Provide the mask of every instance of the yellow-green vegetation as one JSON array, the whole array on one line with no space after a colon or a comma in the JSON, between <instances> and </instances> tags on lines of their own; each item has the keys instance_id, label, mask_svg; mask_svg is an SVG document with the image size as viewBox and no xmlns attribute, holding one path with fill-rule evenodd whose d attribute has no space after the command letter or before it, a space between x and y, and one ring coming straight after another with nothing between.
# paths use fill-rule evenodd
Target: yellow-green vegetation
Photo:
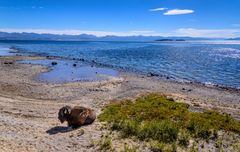
<instances>
[{"instance_id":1,"label":"yellow-green vegetation","mask_svg":"<svg viewBox=\"0 0 240 152\"><path fill-rule=\"evenodd\" d=\"M191 112L188 110L189 106L188 104L175 102L173 99L169 99L165 96L161 95L152 94L138 98L134 101L127 100L125 101L113 103L107 106L99 117L100 121L105 121L111 124L111 129L119 131L123 137L127 137L134 136L141 140L145 140L146 141L151 140L158 141L157 147L161 147L163 143L171 145L170 148L175 149L174 145L178 144L182 146L187 146L190 138L199 138L208 140L210 138L217 138L217 131L221 130L234 132L236 133L240 133L240 122L232 118L226 114L221 114L215 111L207 111L202 113L196 112Z\"/></svg>"},{"instance_id":2,"label":"yellow-green vegetation","mask_svg":"<svg viewBox=\"0 0 240 152\"><path fill-rule=\"evenodd\" d=\"M162 142L156 141L151 141L150 143L150 147L151 151L156 152L175 152L177 148L176 145L176 143L168 144Z\"/></svg>"},{"instance_id":3,"label":"yellow-green vegetation","mask_svg":"<svg viewBox=\"0 0 240 152\"><path fill-rule=\"evenodd\" d=\"M104 151L113 151L112 140L112 138L108 135L103 135L101 139L98 144L99 146L99 150Z\"/></svg>"},{"instance_id":4,"label":"yellow-green vegetation","mask_svg":"<svg viewBox=\"0 0 240 152\"><path fill-rule=\"evenodd\" d=\"M121 152L137 152L137 147L129 147L126 143L124 146L124 150L121 150Z\"/></svg>"}]
</instances>

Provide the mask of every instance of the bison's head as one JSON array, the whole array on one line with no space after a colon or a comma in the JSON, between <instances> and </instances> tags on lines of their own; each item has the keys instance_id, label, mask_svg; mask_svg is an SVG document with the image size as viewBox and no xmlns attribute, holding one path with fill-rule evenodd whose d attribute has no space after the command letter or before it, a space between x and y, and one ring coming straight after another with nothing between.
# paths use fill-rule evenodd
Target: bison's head
<instances>
[{"instance_id":1,"label":"bison's head","mask_svg":"<svg viewBox=\"0 0 240 152\"><path fill-rule=\"evenodd\" d=\"M65 106L63 107L59 110L58 117L58 118L60 121L62 123L67 120L71 112L71 107L69 106Z\"/></svg>"}]
</instances>

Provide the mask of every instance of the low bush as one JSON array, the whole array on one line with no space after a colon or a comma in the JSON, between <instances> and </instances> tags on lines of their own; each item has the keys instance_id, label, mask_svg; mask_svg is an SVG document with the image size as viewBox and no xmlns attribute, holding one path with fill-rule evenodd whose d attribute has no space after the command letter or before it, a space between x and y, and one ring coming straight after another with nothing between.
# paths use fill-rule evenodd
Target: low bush
<instances>
[{"instance_id":1,"label":"low bush","mask_svg":"<svg viewBox=\"0 0 240 152\"><path fill-rule=\"evenodd\" d=\"M180 145L187 146L189 141L189 137L196 138L200 138L208 140L211 135L215 135L217 138L216 132L220 130L229 131L237 133L240 133L240 122L232 118L226 114L221 114L215 111L209 111L201 113L197 112L190 112L188 109L190 105L183 103L178 103L162 95L151 94L139 98L134 101L127 100L125 101L113 103L107 106L99 117L100 121L106 121L110 123L112 129L120 131L123 136L126 137L134 136L141 140L155 140L161 143L169 144L178 142Z\"/></svg>"}]
</instances>

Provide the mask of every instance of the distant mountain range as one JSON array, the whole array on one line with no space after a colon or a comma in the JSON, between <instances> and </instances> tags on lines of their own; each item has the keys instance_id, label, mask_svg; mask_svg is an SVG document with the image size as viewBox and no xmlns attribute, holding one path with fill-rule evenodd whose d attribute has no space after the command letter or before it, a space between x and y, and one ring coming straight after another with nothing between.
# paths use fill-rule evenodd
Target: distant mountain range
<instances>
[{"instance_id":1,"label":"distant mountain range","mask_svg":"<svg viewBox=\"0 0 240 152\"><path fill-rule=\"evenodd\" d=\"M28 33L24 33L26 32L20 33L14 33L0 32L0 40L45 40L64 41L156 41L163 40L161 41L168 40L193 40L209 40L209 38L203 38L183 37L173 37L153 36L140 36L142 35L136 36L116 36L110 35L106 36L98 37L94 35L85 34L75 35L66 35L50 34L46 34Z\"/></svg>"}]
</instances>

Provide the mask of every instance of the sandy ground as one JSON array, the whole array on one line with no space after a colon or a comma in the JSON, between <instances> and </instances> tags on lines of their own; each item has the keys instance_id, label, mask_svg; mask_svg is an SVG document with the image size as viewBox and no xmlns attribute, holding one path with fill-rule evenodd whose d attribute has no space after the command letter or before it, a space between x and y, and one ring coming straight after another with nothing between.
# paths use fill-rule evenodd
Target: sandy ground
<instances>
[{"instance_id":1,"label":"sandy ground","mask_svg":"<svg viewBox=\"0 0 240 152\"><path fill-rule=\"evenodd\" d=\"M95 82L79 82L60 84L52 84L35 81L34 78L38 73L47 71L47 68L39 65L20 64L16 63L12 64L4 64L5 61L14 61L28 59L41 59L45 57L34 57L13 56L9 57L0 57L0 151L65 151L98 151L96 143L106 131L97 119L92 125L85 126L76 130L68 129L66 124L61 124L57 118L58 110L65 105L78 105L85 106L95 109L98 115L104 106L111 101L129 98L134 98L139 95L150 92L154 92L163 93L174 98L180 102L185 102L190 104L192 110L201 111L205 109L213 109L231 114L235 119L240 119L240 91L212 87L195 84L187 84L171 82L157 79L158 78L144 76L121 72L118 78L111 78L107 81Z\"/></svg>"}]
</instances>

